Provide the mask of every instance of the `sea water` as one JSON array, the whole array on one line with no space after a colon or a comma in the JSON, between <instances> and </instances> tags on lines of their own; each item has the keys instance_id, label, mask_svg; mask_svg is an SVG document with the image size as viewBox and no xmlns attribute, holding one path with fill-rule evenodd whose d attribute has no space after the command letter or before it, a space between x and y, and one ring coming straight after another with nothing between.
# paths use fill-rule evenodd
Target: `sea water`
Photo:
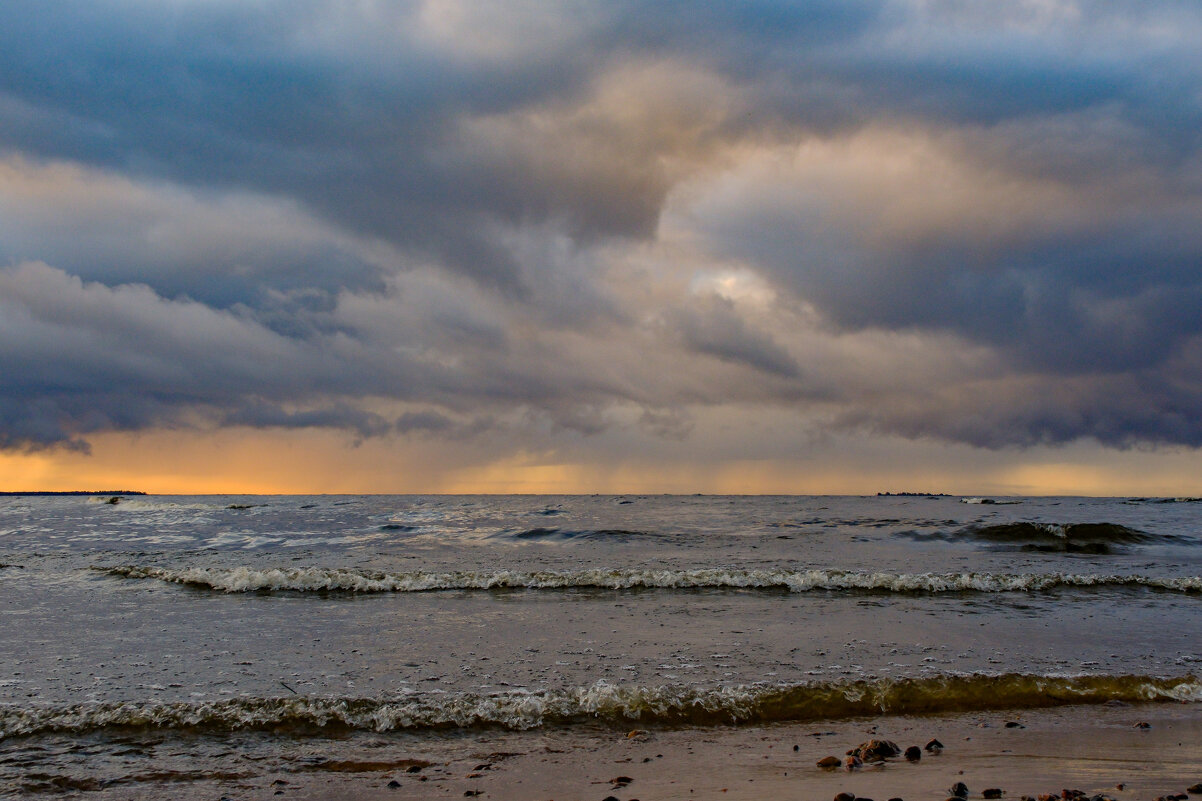
<instances>
[{"instance_id":1,"label":"sea water","mask_svg":"<svg viewBox=\"0 0 1202 801\"><path fill-rule=\"evenodd\" d=\"M190 788L254 783L284 770L363 763L364 749L452 750L481 732L646 727L698 727L1083 703L1202 700L1202 502L1186 499L1079 498L599 496L316 496L7 497L0 500L0 794L114 791L117 797L189 797Z\"/></svg>"}]
</instances>

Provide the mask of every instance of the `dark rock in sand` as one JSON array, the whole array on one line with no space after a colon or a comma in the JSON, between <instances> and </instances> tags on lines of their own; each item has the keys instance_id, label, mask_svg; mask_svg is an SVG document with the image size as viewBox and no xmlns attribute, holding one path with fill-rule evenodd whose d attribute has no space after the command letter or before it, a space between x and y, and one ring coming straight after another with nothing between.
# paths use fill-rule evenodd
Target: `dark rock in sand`
<instances>
[{"instance_id":1,"label":"dark rock in sand","mask_svg":"<svg viewBox=\"0 0 1202 801\"><path fill-rule=\"evenodd\" d=\"M1187 793L1192 794L1202 794L1202 783L1197 783L1187 788Z\"/></svg>"},{"instance_id":2,"label":"dark rock in sand","mask_svg":"<svg viewBox=\"0 0 1202 801\"><path fill-rule=\"evenodd\" d=\"M984 799L999 799L1003 796L1004 792L1001 788L987 788L981 792Z\"/></svg>"},{"instance_id":3,"label":"dark rock in sand","mask_svg":"<svg viewBox=\"0 0 1202 801\"><path fill-rule=\"evenodd\" d=\"M422 765L412 765L406 768L406 772L411 774L416 773L420 773L422 769Z\"/></svg>"},{"instance_id":4,"label":"dark rock in sand","mask_svg":"<svg viewBox=\"0 0 1202 801\"><path fill-rule=\"evenodd\" d=\"M619 801L619 799L613 796L608 796L602 801Z\"/></svg>"},{"instance_id":5,"label":"dark rock in sand","mask_svg":"<svg viewBox=\"0 0 1202 801\"><path fill-rule=\"evenodd\" d=\"M386 786L391 789L396 789L402 786L398 781L394 779L389 781Z\"/></svg>"},{"instance_id":6,"label":"dark rock in sand","mask_svg":"<svg viewBox=\"0 0 1202 801\"><path fill-rule=\"evenodd\" d=\"M851 793L844 792L840 792L834 797L834 801L855 801L855 795Z\"/></svg>"},{"instance_id":7,"label":"dark rock in sand","mask_svg":"<svg viewBox=\"0 0 1202 801\"><path fill-rule=\"evenodd\" d=\"M849 771L862 767L863 763L861 759L853 754L846 757L844 762L846 769Z\"/></svg>"},{"instance_id":8,"label":"dark rock in sand","mask_svg":"<svg viewBox=\"0 0 1202 801\"><path fill-rule=\"evenodd\" d=\"M617 786L625 786L633 782L633 778L626 776L618 776L611 779L610 783Z\"/></svg>"},{"instance_id":9,"label":"dark rock in sand","mask_svg":"<svg viewBox=\"0 0 1202 801\"><path fill-rule=\"evenodd\" d=\"M1025 728L1024 725L1016 721L1007 721L1005 724L1005 728Z\"/></svg>"},{"instance_id":10,"label":"dark rock in sand","mask_svg":"<svg viewBox=\"0 0 1202 801\"><path fill-rule=\"evenodd\" d=\"M931 739L925 746L925 750L929 752L936 752L943 749L944 745L936 739Z\"/></svg>"},{"instance_id":11,"label":"dark rock in sand","mask_svg":"<svg viewBox=\"0 0 1202 801\"><path fill-rule=\"evenodd\" d=\"M962 782L956 782L950 789L951 795L965 800L968 797L969 793L967 786Z\"/></svg>"},{"instance_id":12,"label":"dark rock in sand","mask_svg":"<svg viewBox=\"0 0 1202 801\"><path fill-rule=\"evenodd\" d=\"M895 742L881 739L872 739L857 746L851 753L865 761L876 761L897 756L903 752Z\"/></svg>"},{"instance_id":13,"label":"dark rock in sand","mask_svg":"<svg viewBox=\"0 0 1202 801\"><path fill-rule=\"evenodd\" d=\"M1060 796L1067 801L1079 801L1088 798L1087 794L1080 790L1075 789L1063 788Z\"/></svg>"},{"instance_id":14,"label":"dark rock in sand","mask_svg":"<svg viewBox=\"0 0 1202 801\"><path fill-rule=\"evenodd\" d=\"M1145 730L1150 729L1151 725L1143 721L1141 721L1134 724L1134 728Z\"/></svg>"},{"instance_id":15,"label":"dark rock in sand","mask_svg":"<svg viewBox=\"0 0 1202 801\"><path fill-rule=\"evenodd\" d=\"M833 756L827 756L817 761L818 768L831 769L839 767L841 763L840 758Z\"/></svg>"},{"instance_id":16,"label":"dark rock in sand","mask_svg":"<svg viewBox=\"0 0 1202 801\"><path fill-rule=\"evenodd\" d=\"M462 794L466 797L473 797L477 796L482 795L484 791L480 790L467 790Z\"/></svg>"},{"instance_id":17,"label":"dark rock in sand","mask_svg":"<svg viewBox=\"0 0 1202 801\"><path fill-rule=\"evenodd\" d=\"M920 760L922 753L920 748L915 745L907 748L904 753L905 758L910 761L915 762Z\"/></svg>"},{"instance_id":18,"label":"dark rock in sand","mask_svg":"<svg viewBox=\"0 0 1202 801\"><path fill-rule=\"evenodd\" d=\"M1180 793L1167 796L1170 801L1187 801L1188 795L1184 793Z\"/></svg>"},{"instance_id":19,"label":"dark rock in sand","mask_svg":"<svg viewBox=\"0 0 1202 801\"><path fill-rule=\"evenodd\" d=\"M891 798L887 801L903 801L903 799L899 798Z\"/></svg>"},{"instance_id":20,"label":"dark rock in sand","mask_svg":"<svg viewBox=\"0 0 1202 801\"><path fill-rule=\"evenodd\" d=\"M796 743L793 747L793 751L797 753L800 749L798 744L797 746Z\"/></svg>"}]
</instances>

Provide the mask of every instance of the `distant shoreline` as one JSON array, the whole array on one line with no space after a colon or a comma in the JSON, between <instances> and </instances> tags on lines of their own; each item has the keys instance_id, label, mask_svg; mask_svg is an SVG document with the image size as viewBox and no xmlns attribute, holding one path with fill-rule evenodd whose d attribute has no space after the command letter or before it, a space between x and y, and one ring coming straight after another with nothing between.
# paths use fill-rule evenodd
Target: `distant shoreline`
<instances>
[{"instance_id":1,"label":"distant shoreline","mask_svg":"<svg viewBox=\"0 0 1202 801\"><path fill-rule=\"evenodd\" d=\"M105 495L148 495L143 491L117 490L91 491L84 491L79 490L75 491L0 491L0 496L82 496Z\"/></svg>"}]
</instances>

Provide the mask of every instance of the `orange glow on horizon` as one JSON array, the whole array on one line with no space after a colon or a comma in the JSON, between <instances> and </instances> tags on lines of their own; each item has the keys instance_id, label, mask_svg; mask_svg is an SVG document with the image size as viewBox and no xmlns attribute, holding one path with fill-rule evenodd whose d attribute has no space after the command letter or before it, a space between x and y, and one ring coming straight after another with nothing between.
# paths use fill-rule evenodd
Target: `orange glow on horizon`
<instances>
[{"instance_id":1,"label":"orange glow on horizon","mask_svg":"<svg viewBox=\"0 0 1202 801\"><path fill-rule=\"evenodd\" d=\"M969 452L984 464L967 466L929 444L895 443L884 453L866 449L852 455L840 449L791 460L701 459L644 457L586 463L550 452L481 456L440 443L387 439L354 444L334 432L228 429L210 432L168 431L96 436L91 455L62 451L0 454L0 488L8 491L139 490L155 494L354 494L362 493L535 494L874 494L879 491L927 491L969 495L1199 495L1200 452L1183 450L1155 452L1092 450L1070 453L1063 449L999 454Z\"/></svg>"}]
</instances>

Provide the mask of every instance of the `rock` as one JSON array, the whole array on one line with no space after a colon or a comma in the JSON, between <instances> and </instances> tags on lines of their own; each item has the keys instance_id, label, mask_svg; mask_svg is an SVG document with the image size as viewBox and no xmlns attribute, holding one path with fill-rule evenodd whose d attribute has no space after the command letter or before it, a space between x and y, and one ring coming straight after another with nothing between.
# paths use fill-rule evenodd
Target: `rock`
<instances>
[{"instance_id":1,"label":"rock","mask_svg":"<svg viewBox=\"0 0 1202 801\"><path fill-rule=\"evenodd\" d=\"M943 749L944 745L936 739L931 739L925 746L925 750L929 752L937 752Z\"/></svg>"},{"instance_id":2,"label":"rock","mask_svg":"<svg viewBox=\"0 0 1202 801\"><path fill-rule=\"evenodd\" d=\"M855 801L855 795L851 793L844 792L840 792L834 797L834 801Z\"/></svg>"},{"instance_id":3,"label":"rock","mask_svg":"<svg viewBox=\"0 0 1202 801\"><path fill-rule=\"evenodd\" d=\"M894 797L896 798L891 798L887 800L889 801L903 801L903 799Z\"/></svg>"},{"instance_id":4,"label":"rock","mask_svg":"<svg viewBox=\"0 0 1202 801\"><path fill-rule=\"evenodd\" d=\"M845 760L844 763L847 770L851 771L856 769L862 767L863 763L861 759L854 755L848 755Z\"/></svg>"},{"instance_id":5,"label":"rock","mask_svg":"<svg viewBox=\"0 0 1202 801\"><path fill-rule=\"evenodd\" d=\"M1008 721L1004 724L1006 728L1025 728L1024 725L1016 721Z\"/></svg>"},{"instance_id":6,"label":"rock","mask_svg":"<svg viewBox=\"0 0 1202 801\"><path fill-rule=\"evenodd\" d=\"M422 765L412 765L406 768L406 772L411 774L416 773L420 773L422 769Z\"/></svg>"},{"instance_id":7,"label":"rock","mask_svg":"<svg viewBox=\"0 0 1202 801\"><path fill-rule=\"evenodd\" d=\"M484 791L480 790L467 790L463 792L464 797L473 797L477 796L482 795Z\"/></svg>"},{"instance_id":8,"label":"rock","mask_svg":"<svg viewBox=\"0 0 1202 801\"><path fill-rule=\"evenodd\" d=\"M952 796L964 799L968 798L969 792L967 786L962 782L957 782L951 787L950 792Z\"/></svg>"},{"instance_id":9,"label":"rock","mask_svg":"<svg viewBox=\"0 0 1202 801\"><path fill-rule=\"evenodd\" d=\"M1067 801L1079 801L1088 798L1087 794L1080 790L1075 789L1063 788L1061 794L1061 798Z\"/></svg>"},{"instance_id":10,"label":"rock","mask_svg":"<svg viewBox=\"0 0 1202 801\"><path fill-rule=\"evenodd\" d=\"M1167 796L1170 801L1187 801L1188 795L1184 793L1180 793Z\"/></svg>"},{"instance_id":11,"label":"rock","mask_svg":"<svg viewBox=\"0 0 1202 801\"><path fill-rule=\"evenodd\" d=\"M901 748L891 741L880 739L872 739L857 746L852 752L856 756L865 761L875 761L897 756L902 753Z\"/></svg>"},{"instance_id":12,"label":"rock","mask_svg":"<svg viewBox=\"0 0 1202 801\"><path fill-rule=\"evenodd\" d=\"M796 743L793 747L793 751L797 753L800 749L798 744L797 746Z\"/></svg>"},{"instance_id":13,"label":"rock","mask_svg":"<svg viewBox=\"0 0 1202 801\"><path fill-rule=\"evenodd\" d=\"M1059 801L1059 794L1040 794L1038 797L1038 801Z\"/></svg>"},{"instance_id":14,"label":"rock","mask_svg":"<svg viewBox=\"0 0 1202 801\"><path fill-rule=\"evenodd\" d=\"M1146 722L1141 721L1136 723L1135 723L1133 727L1143 730L1151 729L1151 725Z\"/></svg>"},{"instance_id":15,"label":"rock","mask_svg":"<svg viewBox=\"0 0 1202 801\"><path fill-rule=\"evenodd\" d=\"M619 799L613 796L608 796L602 801L619 801Z\"/></svg>"},{"instance_id":16,"label":"rock","mask_svg":"<svg viewBox=\"0 0 1202 801\"><path fill-rule=\"evenodd\" d=\"M633 778L626 776L618 776L611 779L610 783L616 786L627 786L635 780Z\"/></svg>"},{"instance_id":17,"label":"rock","mask_svg":"<svg viewBox=\"0 0 1202 801\"><path fill-rule=\"evenodd\" d=\"M817 761L817 766L821 768L828 769L838 768L842 764L840 758L833 756L827 756Z\"/></svg>"},{"instance_id":18,"label":"rock","mask_svg":"<svg viewBox=\"0 0 1202 801\"><path fill-rule=\"evenodd\" d=\"M910 761L915 762L920 760L922 754L921 749L915 745L907 748L904 753L905 758Z\"/></svg>"},{"instance_id":19,"label":"rock","mask_svg":"<svg viewBox=\"0 0 1202 801\"><path fill-rule=\"evenodd\" d=\"M1197 783L1187 788L1187 793L1192 794L1202 794L1202 783Z\"/></svg>"},{"instance_id":20,"label":"rock","mask_svg":"<svg viewBox=\"0 0 1202 801\"><path fill-rule=\"evenodd\" d=\"M391 789L397 789L401 787L401 783L394 779L389 781L386 786Z\"/></svg>"},{"instance_id":21,"label":"rock","mask_svg":"<svg viewBox=\"0 0 1202 801\"><path fill-rule=\"evenodd\" d=\"M987 788L981 792L984 799L999 799L1003 796L1004 792L1001 788Z\"/></svg>"}]
</instances>

